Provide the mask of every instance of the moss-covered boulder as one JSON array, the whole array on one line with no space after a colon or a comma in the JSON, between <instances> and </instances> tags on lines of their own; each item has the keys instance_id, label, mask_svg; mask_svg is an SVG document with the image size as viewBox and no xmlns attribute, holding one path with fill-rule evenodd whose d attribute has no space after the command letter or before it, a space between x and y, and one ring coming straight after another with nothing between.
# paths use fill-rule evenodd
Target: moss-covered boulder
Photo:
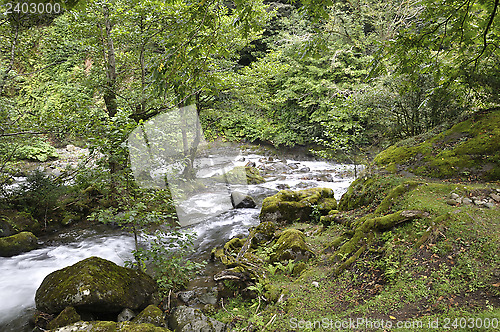
<instances>
[{"instance_id":1,"label":"moss-covered boulder","mask_svg":"<svg viewBox=\"0 0 500 332\"><path fill-rule=\"evenodd\" d=\"M332 222L336 221L340 218L338 218L340 212L337 210L330 210L327 215L323 216L320 217L320 221L324 226L328 226L332 224Z\"/></svg>"},{"instance_id":2,"label":"moss-covered boulder","mask_svg":"<svg viewBox=\"0 0 500 332\"><path fill-rule=\"evenodd\" d=\"M36 249L38 245L38 241L35 235L30 232L22 232L11 236L0 238L0 257L10 257L25 252Z\"/></svg>"},{"instance_id":3,"label":"moss-covered boulder","mask_svg":"<svg viewBox=\"0 0 500 332\"><path fill-rule=\"evenodd\" d=\"M252 241L252 247L256 248L260 245L264 244L273 239L275 233L277 228L275 223L274 223L270 221L266 222L263 222L258 225L255 229L251 230L252 236L253 234Z\"/></svg>"},{"instance_id":4,"label":"moss-covered boulder","mask_svg":"<svg viewBox=\"0 0 500 332\"><path fill-rule=\"evenodd\" d=\"M313 188L297 191L284 190L270 197L264 199L261 212L259 217L262 222L270 221L283 224L292 223L297 221L302 222L307 222L311 221L311 215L315 206L321 212L327 212L337 208L337 203L334 197L333 190L328 188Z\"/></svg>"},{"instance_id":5,"label":"moss-covered boulder","mask_svg":"<svg viewBox=\"0 0 500 332\"><path fill-rule=\"evenodd\" d=\"M265 179L260 175L260 171L254 167L242 166L238 166L233 168L233 169L222 175L218 175L214 177L215 180L221 182L225 182L233 184L244 184L242 185L251 184L257 184L264 183Z\"/></svg>"},{"instance_id":6,"label":"moss-covered boulder","mask_svg":"<svg viewBox=\"0 0 500 332\"><path fill-rule=\"evenodd\" d=\"M167 326L165 321L163 317L163 313L157 306L153 305L150 305L147 307L134 318L131 322L135 324L143 324L145 323L152 324L159 327L165 327Z\"/></svg>"},{"instance_id":7,"label":"moss-covered boulder","mask_svg":"<svg viewBox=\"0 0 500 332\"><path fill-rule=\"evenodd\" d=\"M101 313L117 313L126 308L135 310L142 309L153 302L157 287L156 283L150 276L140 271L128 268L121 267L110 261L96 257L90 257L66 268L50 273L43 281L36 293L35 300L37 309L43 312L52 313L58 313L66 307L71 306L83 311Z\"/></svg>"},{"instance_id":8,"label":"moss-covered boulder","mask_svg":"<svg viewBox=\"0 0 500 332\"><path fill-rule=\"evenodd\" d=\"M46 328L50 330L62 327L73 324L82 320L81 317L76 311L74 307L66 307L57 317L49 322Z\"/></svg>"},{"instance_id":9,"label":"moss-covered boulder","mask_svg":"<svg viewBox=\"0 0 500 332\"><path fill-rule=\"evenodd\" d=\"M271 256L271 261L275 262L278 261L285 261L290 260L299 261L307 261L311 257L315 255L308 246L305 241L305 235L301 231L294 229L285 229L281 234L276 243L277 248Z\"/></svg>"},{"instance_id":10,"label":"moss-covered boulder","mask_svg":"<svg viewBox=\"0 0 500 332\"><path fill-rule=\"evenodd\" d=\"M39 222L31 216L28 212L24 212L10 209L0 211L0 237L4 237L13 235L17 233L25 231L30 232L35 234L39 234L42 228Z\"/></svg>"},{"instance_id":11,"label":"moss-covered boulder","mask_svg":"<svg viewBox=\"0 0 500 332\"><path fill-rule=\"evenodd\" d=\"M447 130L424 140L420 142L419 138L403 141L381 152L374 160L375 164L384 168L390 172L408 171L415 174L437 178L459 178L492 181L500 179L500 127L500 108L495 108L474 114L468 119L459 123Z\"/></svg>"},{"instance_id":12,"label":"moss-covered boulder","mask_svg":"<svg viewBox=\"0 0 500 332\"><path fill-rule=\"evenodd\" d=\"M222 332L226 330L226 325L223 323L212 318L208 317L203 314L201 310L187 307L183 306L178 306L169 317L169 325L177 332L192 332L196 331L213 332Z\"/></svg>"},{"instance_id":13,"label":"moss-covered boulder","mask_svg":"<svg viewBox=\"0 0 500 332\"><path fill-rule=\"evenodd\" d=\"M111 321L91 321L87 322L81 321L74 324L56 329L50 331L53 332L172 332L168 329L163 327L158 327L152 324L135 324L131 322L123 322L119 323Z\"/></svg>"}]
</instances>

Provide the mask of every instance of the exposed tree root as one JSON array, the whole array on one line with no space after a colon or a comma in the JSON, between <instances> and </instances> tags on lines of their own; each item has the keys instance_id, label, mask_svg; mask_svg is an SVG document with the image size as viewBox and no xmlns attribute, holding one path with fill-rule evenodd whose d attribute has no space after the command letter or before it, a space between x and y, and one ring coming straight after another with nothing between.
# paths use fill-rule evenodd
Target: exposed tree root
<instances>
[{"instance_id":1,"label":"exposed tree root","mask_svg":"<svg viewBox=\"0 0 500 332\"><path fill-rule=\"evenodd\" d=\"M363 218L364 221L356 226L354 233L350 232L345 233L333 241L330 245L336 247L340 246L333 254L332 261L336 263L335 274L339 274L346 268L352 264L366 249L372 242L374 238L375 232L382 232L390 229L404 222L429 216L428 212L413 210L404 210L384 216L365 219Z\"/></svg>"}]
</instances>

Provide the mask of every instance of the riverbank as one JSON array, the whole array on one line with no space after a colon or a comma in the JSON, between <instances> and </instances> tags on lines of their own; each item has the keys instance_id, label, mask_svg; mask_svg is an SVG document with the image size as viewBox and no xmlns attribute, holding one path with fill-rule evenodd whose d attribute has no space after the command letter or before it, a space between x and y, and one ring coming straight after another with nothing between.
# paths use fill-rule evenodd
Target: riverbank
<instances>
[{"instance_id":1,"label":"riverbank","mask_svg":"<svg viewBox=\"0 0 500 332\"><path fill-rule=\"evenodd\" d=\"M500 132L498 128L498 109L478 114L441 133L421 137L412 142L402 142L380 153L371 167L351 185L338 204L338 208L321 217L297 223L291 219L275 231L274 239L285 233L298 232L311 252L310 258L277 263L265 259L260 248L252 252L262 259L261 269L267 273L255 283L256 299L248 301L243 294L228 298L212 316L227 323L236 331L323 331L330 330L375 331L433 331L437 329L476 330L483 328L498 328L500 317L500 189L497 175ZM265 245L272 249L274 241Z\"/></svg>"},{"instance_id":2,"label":"riverbank","mask_svg":"<svg viewBox=\"0 0 500 332\"><path fill-rule=\"evenodd\" d=\"M369 322L386 325L371 326L360 324L341 329L367 331L388 329L390 323L394 331L399 321L403 330L417 330L409 324L423 322L423 328L435 330L429 322L449 322L450 329L455 319L474 319L474 324L498 321L500 313L500 273L499 240L500 236L499 201L490 208L481 205L452 203L450 199L456 195L467 197L496 197L498 186L493 184L461 184L391 175L366 175L352 185L349 193L344 195L340 203L341 211L333 218L330 226L312 223L294 223L282 228L279 232L295 229L303 233L307 244L315 255L299 275L293 272L297 262L282 265L272 264L265 266L269 276L259 286L263 290L259 301L245 301L241 296L230 299L212 316L232 325L235 330L249 330L290 331L301 330L320 331L334 329L341 322ZM360 226L381 216L393 215L400 211L423 211L422 217L404 220L392 227L368 230L356 243L351 242ZM346 208L349 202L357 202ZM349 244L354 245L348 252ZM446 328L441 323L438 328Z\"/></svg>"},{"instance_id":3,"label":"riverbank","mask_svg":"<svg viewBox=\"0 0 500 332\"><path fill-rule=\"evenodd\" d=\"M235 190L245 192L255 200L256 208L246 208L232 209L226 186L212 186L197 192L183 204L184 212L201 221L184 229L198 235L194 242L194 252L189 259L199 262L209 259L211 250L216 246L221 245L236 235L248 234L248 228L257 225L260 206L265 198L285 188L293 190L316 187L331 187L338 200L353 180L353 165L339 165L318 160L311 156L303 155L301 151L278 154L276 150L248 145L237 145L236 153L233 146L221 146L216 153L200 151L201 158L209 158L214 163L202 173L210 174L223 167L241 167L252 162L266 180L264 183L245 186L236 185ZM82 210L80 220L62 227L57 213L50 222L54 227L41 232L39 237L41 248L30 252L9 258L1 258L9 272L2 281L5 292L0 293L8 296L19 287L23 289L22 296L18 296L19 301L10 306L8 301L2 309L6 313L5 317L16 321L6 322L5 329L18 332L29 330L27 321L33 316L34 306L32 297L45 275L55 270L94 255L105 258L120 264L127 260L134 260L130 253L134 249L133 234L124 235L118 229L108 230L114 224L103 225L98 222L85 221L84 215L89 210ZM213 277L221 268L218 264L208 263L205 268L192 278L184 291L195 295L185 303L178 300L177 304L185 304L197 308L202 308L209 302L213 302L212 290L215 285ZM95 190L87 196L86 204L95 208L103 208L100 203L104 198L103 193ZM84 200L80 196L75 193L74 199L78 204ZM154 197L143 196L149 206ZM60 212L59 201L53 208ZM88 183L80 187L84 189L93 183ZM175 290L172 294L172 303L174 299ZM152 206L159 209L157 203ZM218 211L223 207L227 211ZM33 278L24 278L28 274Z\"/></svg>"}]
</instances>

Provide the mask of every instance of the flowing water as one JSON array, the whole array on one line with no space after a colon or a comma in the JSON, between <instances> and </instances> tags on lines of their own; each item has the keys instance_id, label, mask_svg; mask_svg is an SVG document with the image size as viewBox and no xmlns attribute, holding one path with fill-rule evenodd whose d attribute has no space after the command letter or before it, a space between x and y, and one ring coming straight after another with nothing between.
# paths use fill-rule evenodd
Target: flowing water
<instances>
[{"instance_id":1,"label":"flowing water","mask_svg":"<svg viewBox=\"0 0 500 332\"><path fill-rule=\"evenodd\" d=\"M226 186L217 186L188 198L179 207L185 215L190 216L193 221L186 229L194 232L197 236L195 243L196 259L207 259L212 249L216 246L221 245L236 235L248 234L248 228L259 223L258 216L263 199L286 187L295 190L316 187L327 187L333 189L338 200L354 179L353 165L344 165L312 160L300 155L281 155L279 159L266 157L261 154L250 154L226 150L224 159L211 158L211 168L241 166L253 161L266 175L266 182L258 185L235 186L231 189L244 191L254 198L258 205L257 208L232 209L228 199L229 195ZM40 249L9 258L0 258L0 331L8 331L17 332L30 331L29 322L35 310L34 295L46 275L54 271L73 264L91 256L99 256L121 265L132 258L131 251L134 245L133 237L116 230L94 229L78 229L62 235L51 245L46 244ZM210 271L214 266L208 265L205 269L205 276L198 277L190 287L196 287L203 283L210 285ZM216 171L206 168L200 172L204 176L210 176Z\"/></svg>"}]
</instances>

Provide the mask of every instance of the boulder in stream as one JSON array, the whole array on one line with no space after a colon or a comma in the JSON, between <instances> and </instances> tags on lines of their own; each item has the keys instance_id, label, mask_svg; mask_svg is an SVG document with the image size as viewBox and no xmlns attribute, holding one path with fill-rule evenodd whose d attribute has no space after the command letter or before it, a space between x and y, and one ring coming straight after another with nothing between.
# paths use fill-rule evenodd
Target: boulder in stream
<instances>
[{"instance_id":1,"label":"boulder in stream","mask_svg":"<svg viewBox=\"0 0 500 332\"><path fill-rule=\"evenodd\" d=\"M0 257L9 257L17 255L21 253L29 251L35 249L38 245L38 241L35 235L30 232L22 232L11 236L0 238Z\"/></svg>"},{"instance_id":2,"label":"boulder in stream","mask_svg":"<svg viewBox=\"0 0 500 332\"><path fill-rule=\"evenodd\" d=\"M73 265L51 273L44 280L36 292L35 300L37 309L47 313L58 313L68 306L72 306L79 311L101 314L106 313L118 313L125 308L136 310L144 308L153 302L157 289L156 282L148 275L140 271L119 266L112 262L98 257L90 257Z\"/></svg>"},{"instance_id":3,"label":"boulder in stream","mask_svg":"<svg viewBox=\"0 0 500 332\"><path fill-rule=\"evenodd\" d=\"M256 207L256 204L254 200L251 196L245 194L237 191L235 191L231 193L231 202L234 208L252 208Z\"/></svg>"}]
</instances>

